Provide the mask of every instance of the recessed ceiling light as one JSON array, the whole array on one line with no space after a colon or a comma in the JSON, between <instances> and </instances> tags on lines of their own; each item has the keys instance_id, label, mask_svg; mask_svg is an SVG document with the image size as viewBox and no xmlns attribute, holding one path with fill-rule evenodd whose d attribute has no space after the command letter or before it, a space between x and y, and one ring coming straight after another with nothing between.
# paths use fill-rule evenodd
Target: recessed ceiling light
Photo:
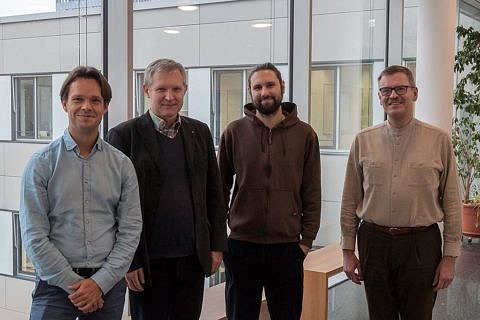
<instances>
[{"instance_id":1,"label":"recessed ceiling light","mask_svg":"<svg viewBox=\"0 0 480 320\"><path fill-rule=\"evenodd\" d=\"M187 5L183 6L178 6L177 8L183 11L193 11L198 10L198 6L192 5Z\"/></svg>"},{"instance_id":2,"label":"recessed ceiling light","mask_svg":"<svg viewBox=\"0 0 480 320\"><path fill-rule=\"evenodd\" d=\"M170 34L176 34L180 33L180 31L171 29L168 29L164 30L165 33Z\"/></svg>"},{"instance_id":3,"label":"recessed ceiling light","mask_svg":"<svg viewBox=\"0 0 480 320\"><path fill-rule=\"evenodd\" d=\"M270 23L255 23L257 24L253 24L252 27L255 28L267 28L272 26L272 24Z\"/></svg>"}]
</instances>

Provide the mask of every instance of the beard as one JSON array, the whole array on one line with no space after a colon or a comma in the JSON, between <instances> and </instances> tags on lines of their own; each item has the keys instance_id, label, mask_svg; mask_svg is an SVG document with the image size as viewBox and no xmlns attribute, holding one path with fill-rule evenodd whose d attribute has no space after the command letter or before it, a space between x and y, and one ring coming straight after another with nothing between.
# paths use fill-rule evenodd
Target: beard
<instances>
[{"instance_id":1,"label":"beard","mask_svg":"<svg viewBox=\"0 0 480 320\"><path fill-rule=\"evenodd\" d=\"M256 110L262 114L267 116L272 114L274 113L280 108L281 104L281 97L279 98L274 96L271 96L263 98L253 101L253 104ZM273 103L269 104L270 103L262 103L262 100L268 99L269 98L273 99Z\"/></svg>"}]
</instances>

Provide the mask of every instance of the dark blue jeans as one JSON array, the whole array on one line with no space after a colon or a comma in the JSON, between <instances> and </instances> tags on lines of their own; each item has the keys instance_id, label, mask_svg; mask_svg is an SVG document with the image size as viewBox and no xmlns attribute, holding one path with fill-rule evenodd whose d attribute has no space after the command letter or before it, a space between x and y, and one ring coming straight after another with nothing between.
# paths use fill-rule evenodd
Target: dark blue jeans
<instances>
[{"instance_id":1,"label":"dark blue jeans","mask_svg":"<svg viewBox=\"0 0 480 320\"><path fill-rule=\"evenodd\" d=\"M291 320L300 319L302 309L303 289L303 263L305 256L298 243L266 244L258 244L228 239L228 253L224 253L224 262L226 269L226 312L229 320L258 320L260 311L262 292L264 287L269 312L272 320Z\"/></svg>"},{"instance_id":2,"label":"dark blue jeans","mask_svg":"<svg viewBox=\"0 0 480 320\"><path fill-rule=\"evenodd\" d=\"M198 320L200 316L203 298L205 274L196 256L188 256L190 257L156 259L151 261L150 265L152 280L152 286L146 289L142 292L137 292L129 291L130 303L132 320Z\"/></svg>"},{"instance_id":3,"label":"dark blue jeans","mask_svg":"<svg viewBox=\"0 0 480 320\"><path fill-rule=\"evenodd\" d=\"M104 303L102 308L92 313L85 314L77 309L70 301L66 292L59 287L52 286L37 278L35 288L32 294L33 300L30 315L30 320L75 320L77 317L82 320L121 320L124 306L126 289L126 284L124 278L120 281L103 297Z\"/></svg>"},{"instance_id":4,"label":"dark blue jeans","mask_svg":"<svg viewBox=\"0 0 480 320\"><path fill-rule=\"evenodd\" d=\"M435 271L441 259L441 236L437 225L435 224L424 230L403 235L391 235L383 233L362 222L358 232L358 246L360 262L364 277L364 284L368 306L370 320L396 320L400 318L404 320L432 320L432 312L437 294L432 285L434 278Z\"/></svg>"}]
</instances>

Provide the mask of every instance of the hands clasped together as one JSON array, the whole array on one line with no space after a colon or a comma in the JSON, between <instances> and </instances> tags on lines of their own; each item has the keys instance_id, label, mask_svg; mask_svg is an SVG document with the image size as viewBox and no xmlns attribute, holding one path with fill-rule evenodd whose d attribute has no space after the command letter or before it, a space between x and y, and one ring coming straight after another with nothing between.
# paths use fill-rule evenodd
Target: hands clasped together
<instances>
[{"instance_id":1,"label":"hands clasped together","mask_svg":"<svg viewBox=\"0 0 480 320\"><path fill-rule=\"evenodd\" d=\"M68 296L69 299L76 308L84 313L89 313L93 312L102 308L104 303L102 290L101 290L94 280L88 278L77 282L69 286L68 288L73 290L74 292Z\"/></svg>"}]
</instances>

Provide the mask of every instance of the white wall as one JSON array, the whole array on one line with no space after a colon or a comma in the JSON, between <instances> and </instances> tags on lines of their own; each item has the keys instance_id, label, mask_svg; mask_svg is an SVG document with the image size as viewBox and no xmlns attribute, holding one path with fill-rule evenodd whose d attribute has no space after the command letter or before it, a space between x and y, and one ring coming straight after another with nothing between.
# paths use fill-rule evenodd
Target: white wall
<instances>
[{"instance_id":1,"label":"white wall","mask_svg":"<svg viewBox=\"0 0 480 320\"><path fill-rule=\"evenodd\" d=\"M12 90L11 87L11 76L0 76L0 112L1 116L0 119L0 140L11 140L11 130L12 121L11 116L12 112L11 95ZM3 49L0 46L0 56Z\"/></svg>"},{"instance_id":2,"label":"white wall","mask_svg":"<svg viewBox=\"0 0 480 320\"><path fill-rule=\"evenodd\" d=\"M65 129L68 125L68 117L66 113L63 108L59 94L62 85L64 81L68 74L66 72L61 74L53 74L52 77L52 129L53 131L52 136L52 140L62 135Z\"/></svg>"},{"instance_id":3,"label":"white wall","mask_svg":"<svg viewBox=\"0 0 480 320\"><path fill-rule=\"evenodd\" d=\"M193 68L188 71L188 109L189 107L188 116L199 120L209 125L210 127L211 94L210 96L211 78L211 72L210 68Z\"/></svg>"},{"instance_id":4,"label":"white wall","mask_svg":"<svg viewBox=\"0 0 480 320\"><path fill-rule=\"evenodd\" d=\"M88 64L101 69L102 56L101 52L102 44L100 15L80 19L80 27L78 18L61 18L45 20L6 23L2 25L3 32L0 36L0 74L27 74L45 72L69 71L79 64Z\"/></svg>"},{"instance_id":5,"label":"white wall","mask_svg":"<svg viewBox=\"0 0 480 320\"><path fill-rule=\"evenodd\" d=\"M31 293L34 286L34 282L25 280L17 279L0 275L0 320L26 320L28 319L31 302Z\"/></svg>"},{"instance_id":6,"label":"white wall","mask_svg":"<svg viewBox=\"0 0 480 320\"><path fill-rule=\"evenodd\" d=\"M12 213L10 212L0 210L0 243L2 244L0 247L0 257L2 257L0 260L0 274L13 275L13 226Z\"/></svg>"},{"instance_id":7,"label":"white wall","mask_svg":"<svg viewBox=\"0 0 480 320\"><path fill-rule=\"evenodd\" d=\"M288 46L288 25L287 18L288 6L286 0L250 0L202 5L199 10L187 13L174 8L156 9L134 12L134 69L143 69L152 61L160 57L170 57L176 59L187 67L196 66L213 66L255 64L267 61L273 61L277 63L287 63ZM273 20L273 28L256 29L251 27L251 24ZM164 29L174 29L181 32L177 34L165 34Z\"/></svg>"},{"instance_id":8,"label":"white wall","mask_svg":"<svg viewBox=\"0 0 480 320\"><path fill-rule=\"evenodd\" d=\"M11 143L10 143L0 142L0 209L3 209L17 211L19 208L19 202L20 180L23 169L31 154L36 150L44 146L44 144Z\"/></svg>"},{"instance_id":9,"label":"white wall","mask_svg":"<svg viewBox=\"0 0 480 320\"><path fill-rule=\"evenodd\" d=\"M345 154L332 154L328 155L321 155L322 193L322 208L321 225L314 244L323 246L333 242L337 242L340 241L340 204L342 195L345 173L345 169L348 156Z\"/></svg>"}]
</instances>

